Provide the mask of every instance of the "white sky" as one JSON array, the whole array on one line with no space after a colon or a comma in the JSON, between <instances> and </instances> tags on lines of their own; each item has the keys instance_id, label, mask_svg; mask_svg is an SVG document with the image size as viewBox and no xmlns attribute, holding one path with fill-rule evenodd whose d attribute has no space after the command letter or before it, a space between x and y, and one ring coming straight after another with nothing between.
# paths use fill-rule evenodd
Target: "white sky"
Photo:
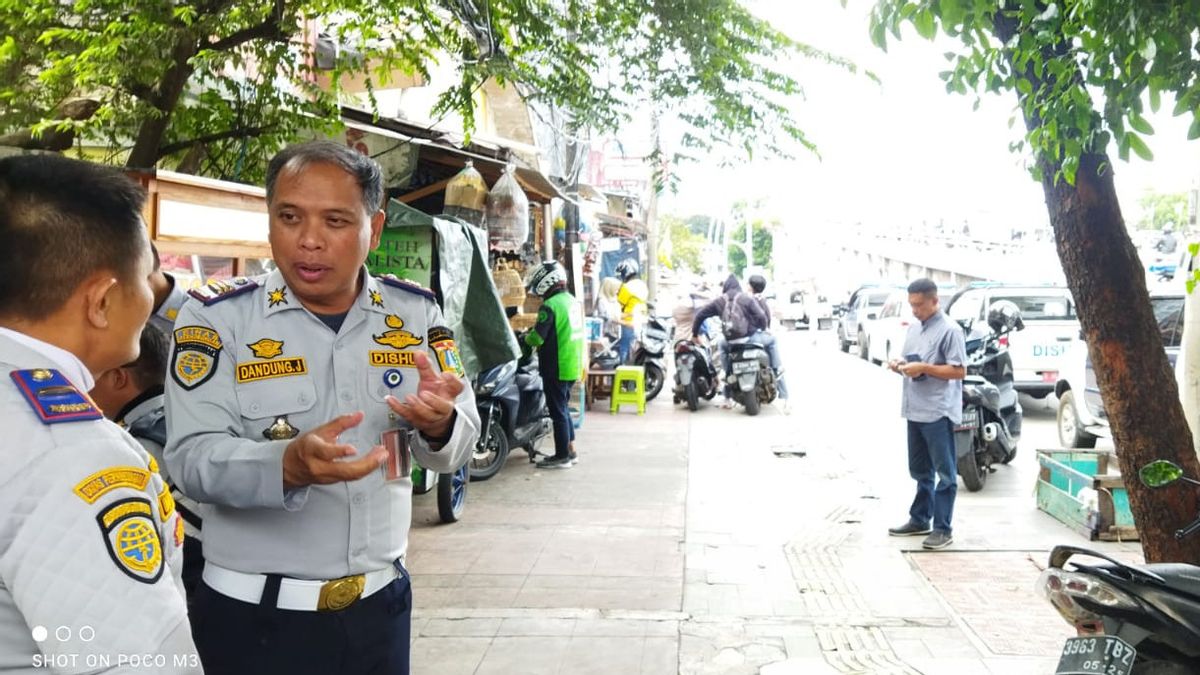
<instances>
[{"instance_id":1,"label":"white sky","mask_svg":"<svg viewBox=\"0 0 1200 675\"><path fill-rule=\"evenodd\" d=\"M754 10L797 40L849 59L879 76L880 84L833 67L799 59L789 68L805 89L806 98L794 104L795 118L818 148L823 160L801 150L794 160L765 162L729 169L698 165L682 166L680 193L664 196L663 211L680 215L696 213L723 214L734 200L767 197L769 211L794 227L823 226L860 221L880 227L944 219L950 225L969 219L973 233L1048 223L1042 191L1022 167L1022 157L1007 150L1010 142L1020 138L1024 122L1007 127L1016 100L1012 94L985 97L978 111L972 111L973 97L946 93L938 73L948 68L943 54L955 45L946 38L927 42L907 27L902 41L890 43L887 54L872 46L868 36L868 15L874 0L850 0L845 10L837 0L749 0ZM1116 162L1116 183L1126 220L1131 223L1138 216L1137 199L1146 189L1172 193L1189 189L1200 176L1200 143L1186 142L1188 119L1169 116L1173 103L1164 102L1159 114L1147 116L1158 133L1146 139L1156 158L1151 164L1134 158L1128 163Z\"/></svg>"}]
</instances>

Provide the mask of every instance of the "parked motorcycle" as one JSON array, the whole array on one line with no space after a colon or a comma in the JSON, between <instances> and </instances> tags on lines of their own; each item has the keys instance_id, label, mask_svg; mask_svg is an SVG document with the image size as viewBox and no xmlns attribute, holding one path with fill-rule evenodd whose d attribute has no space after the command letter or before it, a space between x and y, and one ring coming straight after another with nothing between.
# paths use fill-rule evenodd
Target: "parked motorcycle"
<instances>
[{"instance_id":1,"label":"parked motorcycle","mask_svg":"<svg viewBox=\"0 0 1200 675\"><path fill-rule=\"evenodd\" d=\"M547 408L536 356L531 354L516 361L509 362L480 373L473 384L482 428L469 464L471 481L482 481L491 478L502 468L512 447L521 447L528 453L531 462L539 455L537 448L541 440L552 433L552 425Z\"/></svg>"},{"instance_id":2,"label":"parked motorcycle","mask_svg":"<svg viewBox=\"0 0 1200 675\"><path fill-rule=\"evenodd\" d=\"M411 476L414 494L425 494L436 489L438 510L441 521L445 523L457 522L465 509L469 468L469 461L450 473L438 473L430 471L414 463Z\"/></svg>"},{"instance_id":3,"label":"parked motorcycle","mask_svg":"<svg viewBox=\"0 0 1200 675\"><path fill-rule=\"evenodd\" d=\"M765 348L747 338L741 338L728 341L730 372L726 374L726 379L730 386L733 399L744 407L748 415L753 416L758 414L762 405L771 403L778 396L776 374L770 366L769 356Z\"/></svg>"},{"instance_id":4,"label":"parked motorcycle","mask_svg":"<svg viewBox=\"0 0 1200 675\"><path fill-rule=\"evenodd\" d=\"M1048 568L1042 573L1036 586L1066 621L1077 629L1077 637L1067 638L1055 673L1061 674L1090 673L1109 675L1181 675L1200 671L1200 567L1178 563L1135 565L1124 563L1097 552L1071 546L1058 546L1051 551ZM1158 488L1180 481L1200 485L1200 481L1185 477L1179 466L1161 459L1142 468L1138 476L1147 487ZM1179 540L1200 531L1200 518L1174 533ZM1084 564L1071 560L1075 556L1098 559L1100 564Z\"/></svg>"},{"instance_id":5,"label":"parked motorcycle","mask_svg":"<svg viewBox=\"0 0 1200 675\"><path fill-rule=\"evenodd\" d=\"M645 392L647 401L653 400L661 391L664 385L666 375L665 366L665 350L670 338L670 330L663 320L653 315L648 319L641 338L630 357L634 365L643 366L645 375Z\"/></svg>"},{"instance_id":6,"label":"parked motorcycle","mask_svg":"<svg viewBox=\"0 0 1200 675\"><path fill-rule=\"evenodd\" d=\"M969 492L982 490L993 463L1007 464L1015 457L1022 424L1023 412L1013 382L1012 360L1004 337L1015 331L1023 330L1024 324L1017 306L1010 301L1000 300L989 306L988 324L992 332L982 337L968 341L966 371L963 387L962 421L955 427L955 435L958 472Z\"/></svg>"},{"instance_id":7,"label":"parked motorcycle","mask_svg":"<svg viewBox=\"0 0 1200 675\"><path fill-rule=\"evenodd\" d=\"M674 403L685 401L689 410L694 412L699 408L699 399L712 400L718 392L721 380L720 375L709 347L689 340L681 340L675 343L675 368Z\"/></svg>"}]
</instances>

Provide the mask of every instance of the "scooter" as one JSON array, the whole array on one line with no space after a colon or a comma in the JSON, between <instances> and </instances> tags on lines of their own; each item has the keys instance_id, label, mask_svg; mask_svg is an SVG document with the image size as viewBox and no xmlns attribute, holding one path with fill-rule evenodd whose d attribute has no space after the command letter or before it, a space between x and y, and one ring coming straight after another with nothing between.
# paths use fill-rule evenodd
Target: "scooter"
<instances>
[{"instance_id":1,"label":"scooter","mask_svg":"<svg viewBox=\"0 0 1200 675\"><path fill-rule=\"evenodd\" d=\"M1051 552L1048 566L1038 579L1037 590L1048 599L1063 618L1077 629L1077 637L1067 638L1055 672L1059 674L1090 673L1109 675L1129 675L1134 674L1181 675L1200 671L1200 567L1178 563L1135 565L1124 563L1097 552L1071 546L1057 546ZM1179 481L1200 485L1200 481L1185 477L1179 466L1161 459L1143 467L1138 476L1147 487L1158 488ZM1179 540L1200 532L1200 518L1174 533ZM1084 564L1071 559L1077 556L1097 559L1100 564Z\"/></svg>"},{"instance_id":2,"label":"scooter","mask_svg":"<svg viewBox=\"0 0 1200 675\"><path fill-rule=\"evenodd\" d=\"M478 440L469 463L471 481L484 481L495 475L502 468L512 447L522 447L533 462L539 454L538 446L543 438L550 435L553 429L547 407L536 355L532 354L479 373L474 384L476 402L482 426Z\"/></svg>"},{"instance_id":3,"label":"scooter","mask_svg":"<svg viewBox=\"0 0 1200 675\"><path fill-rule=\"evenodd\" d=\"M757 416L762 405L771 403L778 396L776 375L770 364L769 356L765 348L747 338L728 340L730 372L725 375L732 391L732 398L744 407L748 416Z\"/></svg>"},{"instance_id":4,"label":"scooter","mask_svg":"<svg viewBox=\"0 0 1200 675\"><path fill-rule=\"evenodd\" d=\"M470 469L470 462L466 462L451 473L437 473L426 469L414 462L411 477L414 494L425 494L436 489L438 510L441 521L445 523L458 522L465 508Z\"/></svg>"},{"instance_id":5,"label":"scooter","mask_svg":"<svg viewBox=\"0 0 1200 675\"><path fill-rule=\"evenodd\" d=\"M717 395L721 380L711 352L707 345L699 344L690 340L681 340L675 343L675 383L673 391L675 404L685 401L689 410L695 412L698 408L700 399L711 400Z\"/></svg>"},{"instance_id":6,"label":"scooter","mask_svg":"<svg viewBox=\"0 0 1200 675\"><path fill-rule=\"evenodd\" d=\"M665 370L665 350L670 338L670 331L667 325L659 318L655 316L650 316L643 331L641 339L635 347L631 357L633 364L643 366L645 375L645 392L647 401L653 400L661 391L664 385L666 375Z\"/></svg>"},{"instance_id":7,"label":"scooter","mask_svg":"<svg viewBox=\"0 0 1200 675\"><path fill-rule=\"evenodd\" d=\"M1007 301L998 301L989 308L989 334L968 341L966 371L963 387L962 420L955 428L957 470L969 492L982 490L994 463L1008 464L1015 457L1021 432L1023 413L1013 381L1012 359L1002 338L1012 332L1022 330L1024 326L1018 307Z\"/></svg>"}]
</instances>

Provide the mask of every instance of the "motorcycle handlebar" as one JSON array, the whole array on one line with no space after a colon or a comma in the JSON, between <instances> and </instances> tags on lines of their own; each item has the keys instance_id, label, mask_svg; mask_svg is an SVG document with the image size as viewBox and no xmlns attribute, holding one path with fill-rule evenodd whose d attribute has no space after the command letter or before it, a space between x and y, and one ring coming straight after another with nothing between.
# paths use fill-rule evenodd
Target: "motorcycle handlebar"
<instances>
[{"instance_id":1,"label":"motorcycle handlebar","mask_svg":"<svg viewBox=\"0 0 1200 675\"><path fill-rule=\"evenodd\" d=\"M1185 527L1175 532L1175 536L1176 540L1181 540L1194 534L1200 530L1200 519L1198 519Z\"/></svg>"}]
</instances>

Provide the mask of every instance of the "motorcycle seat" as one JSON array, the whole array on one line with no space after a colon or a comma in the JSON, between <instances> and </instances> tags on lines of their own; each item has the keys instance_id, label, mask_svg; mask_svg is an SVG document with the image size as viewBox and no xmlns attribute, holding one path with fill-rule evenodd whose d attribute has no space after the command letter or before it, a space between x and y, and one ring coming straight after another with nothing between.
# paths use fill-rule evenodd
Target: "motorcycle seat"
<instances>
[{"instance_id":1,"label":"motorcycle seat","mask_svg":"<svg viewBox=\"0 0 1200 675\"><path fill-rule=\"evenodd\" d=\"M1142 566L1147 570L1152 572L1163 578L1170 587L1178 589L1196 598L1200 598L1200 567L1181 563L1160 563Z\"/></svg>"},{"instance_id":2,"label":"motorcycle seat","mask_svg":"<svg viewBox=\"0 0 1200 675\"><path fill-rule=\"evenodd\" d=\"M760 350L764 349L762 345L753 342L749 342L745 337L744 339L731 341L728 343L728 347L731 352L738 352L754 350Z\"/></svg>"}]
</instances>

